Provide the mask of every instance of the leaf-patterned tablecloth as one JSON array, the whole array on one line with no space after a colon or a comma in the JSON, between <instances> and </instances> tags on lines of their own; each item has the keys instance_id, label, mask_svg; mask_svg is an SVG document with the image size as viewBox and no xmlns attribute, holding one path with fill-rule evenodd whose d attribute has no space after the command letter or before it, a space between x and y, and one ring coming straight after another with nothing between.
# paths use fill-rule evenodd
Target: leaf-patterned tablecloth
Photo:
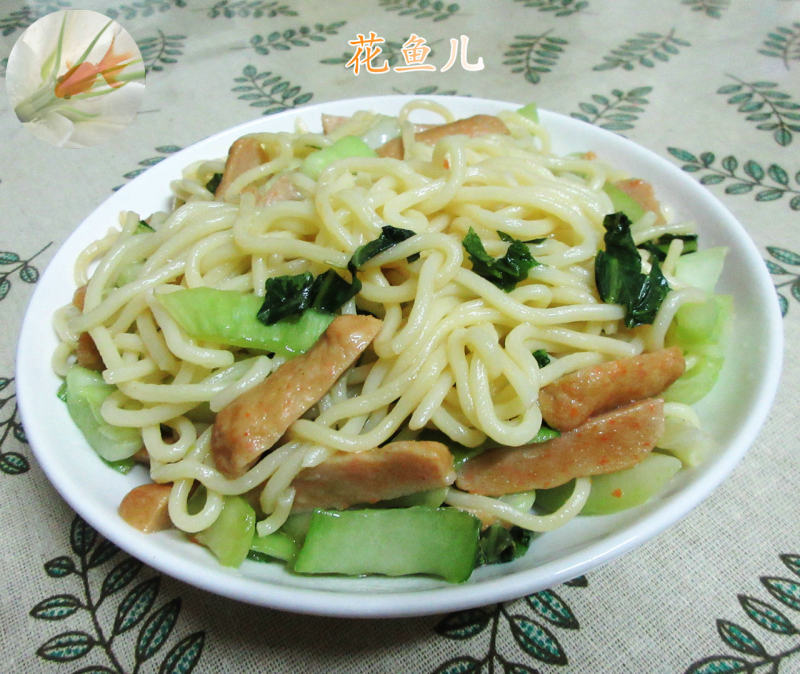
<instances>
[{"instance_id":1,"label":"leaf-patterned tablecloth","mask_svg":"<svg viewBox=\"0 0 800 674\"><path fill-rule=\"evenodd\" d=\"M97 10L121 22L139 43L148 71L145 103L133 126L104 147L58 151L33 138L17 121L5 96L0 96L0 501L2 512L1 670L10 672L269 671L424 672L444 671L573 672L800 672L800 439L797 432L798 330L800 323L800 1L796 0L354 0L331 2L291 0L120 0L78 3L71 0L29 0L24 4L0 1L0 78L15 40L38 16L70 6ZM755 241L774 280L787 338L784 373L775 406L757 441L729 479L687 518L637 551L569 583L513 601L449 615L385 621L327 619L281 613L222 599L158 574L102 539L64 504L35 462L16 409L13 354L23 313L41 271L74 227L116 188L175 151L230 125L303 104L378 93L456 94L535 102L630 137L692 174L739 218ZM389 73L354 73L350 40L373 31L380 38ZM413 33L425 39L436 71L397 72L403 43ZM464 50L450 69L451 38Z\"/></svg>"}]
</instances>

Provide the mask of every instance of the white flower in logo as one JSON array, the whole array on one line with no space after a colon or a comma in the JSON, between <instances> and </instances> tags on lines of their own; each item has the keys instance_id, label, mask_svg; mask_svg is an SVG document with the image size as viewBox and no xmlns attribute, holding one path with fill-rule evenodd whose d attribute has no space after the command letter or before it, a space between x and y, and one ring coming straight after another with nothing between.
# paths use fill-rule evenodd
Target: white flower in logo
<instances>
[{"instance_id":1,"label":"white flower in logo","mask_svg":"<svg viewBox=\"0 0 800 674\"><path fill-rule=\"evenodd\" d=\"M69 147L83 147L98 144L128 125L136 115L143 97L145 72L139 50L132 38L119 24L99 13L87 10L65 10L46 15L30 26L16 43L9 57L6 75L6 87L18 119L37 136L58 146Z\"/></svg>"}]
</instances>

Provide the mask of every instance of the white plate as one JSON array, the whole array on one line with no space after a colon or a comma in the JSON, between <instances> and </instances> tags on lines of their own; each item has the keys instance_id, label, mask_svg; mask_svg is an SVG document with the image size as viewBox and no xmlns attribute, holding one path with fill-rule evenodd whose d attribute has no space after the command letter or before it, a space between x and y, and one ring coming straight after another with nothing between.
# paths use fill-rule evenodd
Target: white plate
<instances>
[{"instance_id":1,"label":"white plate","mask_svg":"<svg viewBox=\"0 0 800 674\"><path fill-rule=\"evenodd\" d=\"M773 287L757 249L736 219L704 188L673 164L617 135L562 115L541 111L541 119L553 135L555 153L591 150L610 162L653 183L660 200L674 208L677 216L698 222L702 246L725 245L730 249L719 290L734 295L736 348L748 358L728 358L716 388L697 408L704 423L720 446L703 466L680 472L664 493L641 507L612 516L579 518L559 530L536 538L527 555L513 563L479 568L466 584L452 585L426 578L370 578L304 577L288 573L281 565L246 562L237 571L220 566L207 551L174 532L145 535L123 523L116 509L125 492L148 479L141 467L124 476L107 468L92 452L68 416L65 405L54 395L61 381L51 371L49 357L57 343L50 323L55 308L69 302L74 288L72 268L79 251L107 231L122 209L131 209L144 215L167 207L170 180L180 177L182 168L194 160L223 157L232 141L243 134L258 131L292 130L298 117L311 128L319 128L320 113L349 114L362 108L394 114L410 97L389 95L317 105L260 118L219 133L165 159L111 196L76 229L53 259L38 283L24 321L17 354L17 396L25 429L36 458L62 497L103 536L154 568L205 590L246 602L303 613L355 617L392 617L441 613L511 599L567 581L638 546L677 521L706 497L730 472L754 440L772 402L781 370L782 328ZM458 117L519 107L515 104L473 98L440 97Z\"/></svg>"}]
</instances>

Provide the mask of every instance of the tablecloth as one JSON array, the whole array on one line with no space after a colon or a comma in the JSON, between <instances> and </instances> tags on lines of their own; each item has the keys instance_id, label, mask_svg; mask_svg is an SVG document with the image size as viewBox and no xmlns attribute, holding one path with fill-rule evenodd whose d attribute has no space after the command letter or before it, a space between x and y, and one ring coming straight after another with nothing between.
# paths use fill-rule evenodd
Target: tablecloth
<instances>
[{"instance_id":1,"label":"tablecloth","mask_svg":"<svg viewBox=\"0 0 800 674\"><path fill-rule=\"evenodd\" d=\"M799 0L458 0L368 0L332 2L289 0L118 0L79 3L72 0L29 0L22 4L0 1L0 79L16 39L37 17L66 8L93 9L119 21L138 42L147 71L145 100L134 123L106 144L80 149L57 149L33 137L17 120L7 98L0 95L0 464L2 568L0 669L7 672L108 671L287 672L800 672L800 445L797 398L800 310L800 6ZM292 614L226 600L159 574L102 539L65 504L38 467L17 411L14 380L16 340L27 303L42 272L66 236L111 192L168 155L225 127L284 109L348 97L385 93L469 95L536 103L628 137L685 170L730 209L752 236L772 277L784 322L786 349L782 381L770 417L742 462L714 493L682 521L638 549L573 581L515 600L445 615L385 620L339 619ZM402 47L412 34L425 41L429 70L396 71L406 63ZM357 58L352 40L373 33L382 49L378 59Z\"/></svg>"}]
</instances>

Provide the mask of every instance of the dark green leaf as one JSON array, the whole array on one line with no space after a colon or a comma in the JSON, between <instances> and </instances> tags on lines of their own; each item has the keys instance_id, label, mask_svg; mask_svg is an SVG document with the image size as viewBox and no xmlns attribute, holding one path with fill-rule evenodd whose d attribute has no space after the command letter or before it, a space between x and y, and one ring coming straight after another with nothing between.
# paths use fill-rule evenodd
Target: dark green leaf
<instances>
[{"instance_id":1,"label":"dark green leaf","mask_svg":"<svg viewBox=\"0 0 800 674\"><path fill-rule=\"evenodd\" d=\"M743 595L738 596L741 605L748 616L759 625L768 630L776 633L789 635L797 633L797 629L785 615L770 605L757 599Z\"/></svg>"},{"instance_id":2,"label":"dark green leaf","mask_svg":"<svg viewBox=\"0 0 800 674\"><path fill-rule=\"evenodd\" d=\"M791 293L795 300L800 301L800 280L796 280L791 286Z\"/></svg>"},{"instance_id":3,"label":"dark green leaf","mask_svg":"<svg viewBox=\"0 0 800 674\"><path fill-rule=\"evenodd\" d=\"M766 588L774 598L793 609L800 611L800 584L794 581L787 579L775 577L767 577L761 579Z\"/></svg>"},{"instance_id":4,"label":"dark green leaf","mask_svg":"<svg viewBox=\"0 0 800 674\"><path fill-rule=\"evenodd\" d=\"M203 632L196 632L182 639L176 646L172 648L163 661L159 669L159 674L189 674L194 668L198 662L204 645L205 635Z\"/></svg>"},{"instance_id":5,"label":"dark green leaf","mask_svg":"<svg viewBox=\"0 0 800 674\"><path fill-rule=\"evenodd\" d=\"M512 633L518 645L527 653L533 657L545 663L553 665L567 665L567 657L554 634L542 625L522 615L515 615L510 617L509 622Z\"/></svg>"},{"instance_id":6,"label":"dark green leaf","mask_svg":"<svg viewBox=\"0 0 800 674\"><path fill-rule=\"evenodd\" d=\"M572 587L588 587L588 581L585 576L582 575L564 583L564 585Z\"/></svg>"},{"instance_id":7,"label":"dark green leaf","mask_svg":"<svg viewBox=\"0 0 800 674\"><path fill-rule=\"evenodd\" d=\"M749 193L755 186L751 183L747 183L741 182L728 185L725 189L725 194L733 194L735 195Z\"/></svg>"},{"instance_id":8,"label":"dark green leaf","mask_svg":"<svg viewBox=\"0 0 800 674\"><path fill-rule=\"evenodd\" d=\"M22 455L16 452L5 452L0 454L0 471L8 475L18 475L27 472L30 468L28 460ZM15 427L15 435L17 430Z\"/></svg>"},{"instance_id":9,"label":"dark green leaf","mask_svg":"<svg viewBox=\"0 0 800 674\"><path fill-rule=\"evenodd\" d=\"M764 170L761 165L753 160L749 160L745 163L743 168L746 174L755 180L760 181L764 178L765 174Z\"/></svg>"},{"instance_id":10,"label":"dark green leaf","mask_svg":"<svg viewBox=\"0 0 800 674\"><path fill-rule=\"evenodd\" d=\"M18 254L13 252L8 251L0 252L0 265L9 265L20 261L20 258Z\"/></svg>"},{"instance_id":11,"label":"dark green leaf","mask_svg":"<svg viewBox=\"0 0 800 674\"><path fill-rule=\"evenodd\" d=\"M206 190L213 194L215 193L222 179L223 174L217 171L205 185Z\"/></svg>"},{"instance_id":12,"label":"dark green leaf","mask_svg":"<svg viewBox=\"0 0 800 674\"><path fill-rule=\"evenodd\" d=\"M60 620L74 614L78 609L82 608L82 604L78 598L70 594L62 594L52 596L38 603L29 613L33 618L48 620Z\"/></svg>"},{"instance_id":13,"label":"dark green leaf","mask_svg":"<svg viewBox=\"0 0 800 674\"><path fill-rule=\"evenodd\" d=\"M51 577L58 578L67 576L75 572L75 566L73 560L66 556L60 556L45 563L44 566L45 572Z\"/></svg>"},{"instance_id":14,"label":"dark green leaf","mask_svg":"<svg viewBox=\"0 0 800 674\"><path fill-rule=\"evenodd\" d=\"M659 308L669 290L669 286L661 271L657 261L653 261L650 272L646 275L641 272L641 259L630 232L630 221L622 212L607 215L603 220L606 233L604 237L605 249L598 252L595 261L595 278L598 291L604 302L622 305L626 310L625 322L628 327L644 324L652 323Z\"/></svg>"},{"instance_id":15,"label":"dark green leaf","mask_svg":"<svg viewBox=\"0 0 800 674\"><path fill-rule=\"evenodd\" d=\"M470 609L449 614L442 619L434 628L437 633L445 638L461 640L472 638L484 630L488 624L490 619L490 614L482 609Z\"/></svg>"},{"instance_id":16,"label":"dark green leaf","mask_svg":"<svg viewBox=\"0 0 800 674\"><path fill-rule=\"evenodd\" d=\"M515 526L508 528L499 523L494 523L481 532L479 541L478 558L477 565L486 565L509 562L525 554L533 537L532 532Z\"/></svg>"},{"instance_id":17,"label":"dark green leaf","mask_svg":"<svg viewBox=\"0 0 800 674\"><path fill-rule=\"evenodd\" d=\"M752 633L740 626L725 620L717 620L717 626L718 632L723 641L732 648L747 655L752 655L762 657L767 654L763 646Z\"/></svg>"},{"instance_id":18,"label":"dark green leaf","mask_svg":"<svg viewBox=\"0 0 800 674\"><path fill-rule=\"evenodd\" d=\"M776 188L772 188L765 190L761 191L756 194L756 200L760 202L771 201L779 199L784 195L784 191Z\"/></svg>"},{"instance_id":19,"label":"dark green leaf","mask_svg":"<svg viewBox=\"0 0 800 674\"><path fill-rule=\"evenodd\" d=\"M102 584L101 591L101 599L113 594L119 591L129 584L135 577L142 567L142 563L134 558L127 558L114 567L105 578Z\"/></svg>"},{"instance_id":20,"label":"dark green leaf","mask_svg":"<svg viewBox=\"0 0 800 674\"><path fill-rule=\"evenodd\" d=\"M266 292L264 302L258 313L258 319L268 325L272 324L281 319L297 315L310 308L326 313L334 313L346 302L357 294L361 287L361 283L357 278L353 278L352 282L348 282L331 269L316 277L309 272L292 276L273 277L266 281Z\"/></svg>"},{"instance_id":21,"label":"dark green leaf","mask_svg":"<svg viewBox=\"0 0 800 674\"><path fill-rule=\"evenodd\" d=\"M138 584L123 598L118 607L113 628L114 635L123 633L138 624L150 610L156 599L160 585L160 578L156 576Z\"/></svg>"},{"instance_id":22,"label":"dark green leaf","mask_svg":"<svg viewBox=\"0 0 800 674\"><path fill-rule=\"evenodd\" d=\"M546 350L544 349L536 349L533 353L538 365L540 368L544 367L549 364L551 360Z\"/></svg>"},{"instance_id":23,"label":"dark green leaf","mask_svg":"<svg viewBox=\"0 0 800 674\"><path fill-rule=\"evenodd\" d=\"M699 182L704 185L713 185L721 183L725 180L725 176L717 174L708 174L702 177L701 177Z\"/></svg>"},{"instance_id":24,"label":"dark green leaf","mask_svg":"<svg viewBox=\"0 0 800 674\"><path fill-rule=\"evenodd\" d=\"M348 263L348 269L353 273L369 260L392 247L416 234L414 231L387 225L382 227L382 232L377 238L359 247L355 250Z\"/></svg>"},{"instance_id":25,"label":"dark green leaf","mask_svg":"<svg viewBox=\"0 0 800 674\"><path fill-rule=\"evenodd\" d=\"M97 537L95 530L91 527L78 516L73 519L71 527L70 540L72 549L74 553L83 556L91 549L95 542Z\"/></svg>"},{"instance_id":26,"label":"dark green leaf","mask_svg":"<svg viewBox=\"0 0 800 674\"><path fill-rule=\"evenodd\" d=\"M181 604L180 598L174 598L150 616L139 632L135 649L137 661L141 663L154 655L163 645L171 633L177 620Z\"/></svg>"},{"instance_id":27,"label":"dark green leaf","mask_svg":"<svg viewBox=\"0 0 800 674\"><path fill-rule=\"evenodd\" d=\"M532 256L526 244L498 231L499 236L510 244L504 256L500 258L494 258L487 253L480 238L471 226L469 231L462 241L463 246L467 252L472 263L472 271L507 292L513 290L517 283L527 278L530 269L539 264Z\"/></svg>"},{"instance_id":28,"label":"dark green leaf","mask_svg":"<svg viewBox=\"0 0 800 674\"><path fill-rule=\"evenodd\" d=\"M782 317L785 317L788 311L788 301L785 296L784 296L779 292L777 292L777 297Z\"/></svg>"},{"instance_id":29,"label":"dark green leaf","mask_svg":"<svg viewBox=\"0 0 800 674\"><path fill-rule=\"evenodd\" d=\"M66 662L78 659L84 656L95 646L96 642L94 638L85 632L77 631L70 631L58 635L50 639L36 651L37 655L46 660L57 662Z\"/></svg>"},{"instance_id":30,"label":"dark green leaf","mask_svg":"<svg viewBox=\"0 0 800 674\"><path fill-rule=\"evenodd\" d=\"M730 84L720 87L717 91L718 94L730 94L739 92L742 88L742 84Z\"/></svg>"},{"instance_id":31,"label":"dark green leaf","mask_svg":"<svg viewBox=\"0 0 800 674\"><path fill-rule=\"evenodd\" d=\"M787 186L789 183L789 178L788 174L784 169L779 166L775 164L771 164L767 169L767 173L772 180L782 185Z\"/></svg>"},{"instance_id":32,"label":"dark green leaf","mask_svg":"<svg viewBox=\"0 0 800 674\"><path fill-rule=\"evenodd\" d=\"M667 147L668 152L679 160L683 162L696 163L700 163L696 156L685 150L679 149L681 148Z\"/></svg>"},{"instance_id":33,"label":"dark green leaf","mask_svg":"<svg viewBox=\"0 0 800 674\"><path fill-rule=\"evenodd\" d=\"M526 600L536 613L549 622L559 627L566 629L579 629L579 624L574 614L570 608L561 598L558 594L551 590L544 590L528 596Z\"/></svg>"}]
</instances>

